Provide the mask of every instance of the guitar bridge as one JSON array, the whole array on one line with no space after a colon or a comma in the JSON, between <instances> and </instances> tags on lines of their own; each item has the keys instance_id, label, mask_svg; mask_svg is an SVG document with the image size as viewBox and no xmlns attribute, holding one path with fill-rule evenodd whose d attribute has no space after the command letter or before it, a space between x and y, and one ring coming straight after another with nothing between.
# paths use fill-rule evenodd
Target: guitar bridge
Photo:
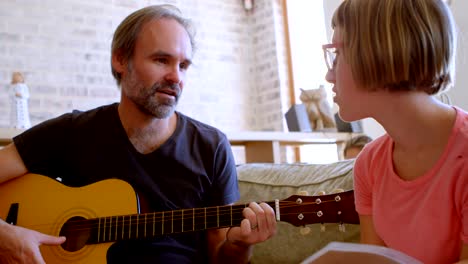
<instances>
[{"instance_id":1,"label":"guitar bridge","mask_svg":"<svg viewBox=\"0 0 468 264\"><path fill-rule=\"evenodd\" d=\"M16 225L17 223L17 219L19 207L19 203L14 203L10 205L10 209L9 209L7 217L5 221L6 222L12 225Z\"/></svg>"}]
</instances>

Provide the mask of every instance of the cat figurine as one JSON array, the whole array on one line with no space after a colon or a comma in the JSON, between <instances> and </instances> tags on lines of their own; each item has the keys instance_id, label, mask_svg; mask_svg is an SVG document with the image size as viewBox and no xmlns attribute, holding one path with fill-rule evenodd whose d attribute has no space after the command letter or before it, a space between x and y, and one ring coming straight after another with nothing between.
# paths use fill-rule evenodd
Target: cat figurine
<instances>
[{"instance_id":1,"label":"cat figurine","mask_svg":"<svg viewBox=\"0 0 468 264\"><path fill-rule=\"evenodd\" d=\"M301 93L299 98L303 103L305 105L309 121L313 130L315 131L328 130L336 130L336 125L334 117L332 113L331 107L327 101L327 94L324 86L320 85L319 89L312 89L308 90L300 89Z\"/></svg>"}]
</instances>

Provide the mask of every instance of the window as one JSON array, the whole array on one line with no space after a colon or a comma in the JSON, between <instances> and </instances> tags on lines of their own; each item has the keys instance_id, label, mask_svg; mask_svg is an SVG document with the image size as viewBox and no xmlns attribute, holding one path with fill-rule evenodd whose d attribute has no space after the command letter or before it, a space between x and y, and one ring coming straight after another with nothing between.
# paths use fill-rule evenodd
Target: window
<instances>
[{"instance_id":1,"label":"window","mask_svg":"<svg viewBox=\"0 0 468 264\"><path fill-rule=\"evenodd\" d=\"M293 91L296 105L301 103L299 97L300 93L300 89L315 89L322 85L326 88L328 93L327 98L332 107L333 103L331 85L326 82L325 77L327 69L324 60L322 45L328 43L325 19L323 1L313 0L285 0L289 38L293 84ZM338 160L337 146L333 144L322 144L317 145L300 146L299 154L301 162L316 163L330 163Z\"/></svg>"}]
</instances>

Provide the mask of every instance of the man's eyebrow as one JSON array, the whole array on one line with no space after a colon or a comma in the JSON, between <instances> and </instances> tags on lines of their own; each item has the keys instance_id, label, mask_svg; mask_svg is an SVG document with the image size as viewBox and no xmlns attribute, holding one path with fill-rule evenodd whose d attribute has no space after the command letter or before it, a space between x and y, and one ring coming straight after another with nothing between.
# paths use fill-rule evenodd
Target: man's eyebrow
<instances>
[{"instance_id":1,"label":"man's eyebrow","mask_svg":"<svg viewBox=\"0 0 468 264\"><path fill-rule=\"evenodd\" d=\"M170 53L163 51L157 51L153 53L152 52L151 57L165 57L173 58L177 57L175 56ZM189 64L190 65L192 64L192 60L188 59L189 58L184 58L184 62Z\"/></svg>"}]
</instances>

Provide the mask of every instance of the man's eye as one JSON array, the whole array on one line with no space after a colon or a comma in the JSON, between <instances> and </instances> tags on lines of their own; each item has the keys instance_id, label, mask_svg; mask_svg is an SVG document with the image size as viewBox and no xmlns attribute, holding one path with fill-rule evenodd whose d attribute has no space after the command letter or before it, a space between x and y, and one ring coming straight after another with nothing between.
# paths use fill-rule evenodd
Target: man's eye
<instances>
[{"instance_id":1,"label":"man's eye","mask_svg":"<svg viewBox=\"0 0 468 264\"><path fill-rule=\"evenodd\" d=\"M184 70L187 70L189 68L190 64L188 63L181 63L179 67Z\"/></svg>"},{"instance_id":2,"label":"man's eye","mask_svg":"<svg viewBox=\"0 0 468 264\"><path fill-rule=\"evenodd\" d=\"M169 61L165 58L157 58L153 60L158 63L167 64L168 62Z\"/></svg>"}]
</instances>

